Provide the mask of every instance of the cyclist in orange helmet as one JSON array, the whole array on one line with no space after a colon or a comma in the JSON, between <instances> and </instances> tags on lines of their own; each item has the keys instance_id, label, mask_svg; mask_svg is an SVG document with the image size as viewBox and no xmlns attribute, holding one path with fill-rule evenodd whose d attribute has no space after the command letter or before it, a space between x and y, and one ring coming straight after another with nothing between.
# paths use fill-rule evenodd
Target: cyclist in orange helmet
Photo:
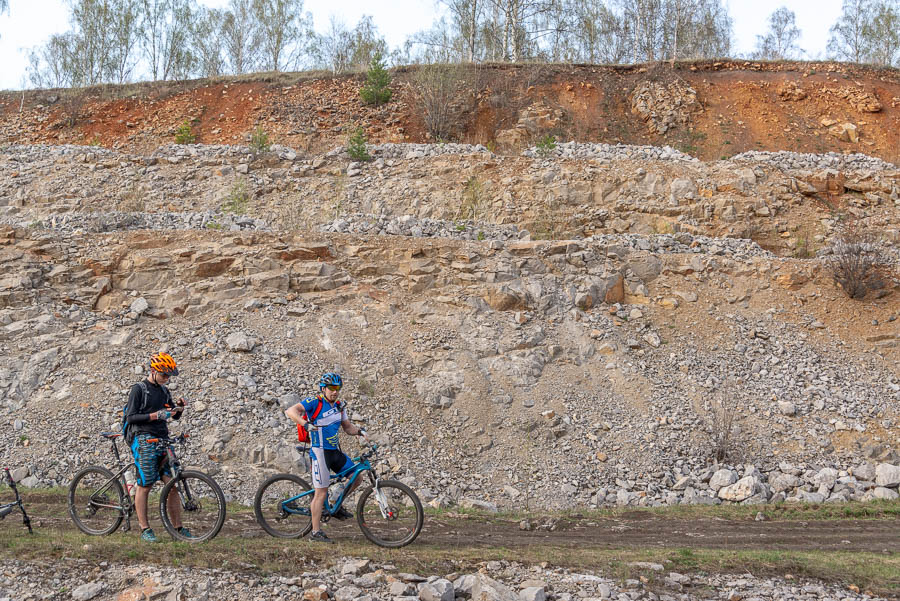
<instances>
[{"instance_id":1,"label":"cyclist in orange helmet","mask_svg":"<svg viewBox=\"0 0 900 601\"><path fill-rule=\"evenodd\" d=\"M155 438L168 438L167 419L179 420L184 409L184 399L174 402L166 385L171 377L179 374L175 360L171 355L161 352L152 356L149 362L150 370L147 378L132 386L125 412L125 439L131 448L137 470L137 482L135 498L135 506L141 531L141 539L148 542L157 542L157 537L149 526L148 515L148 500L149 492L154 483L161 479L166 482L172 477L168 465L160 471L159 464L165 452L160 443L147 440ZM190 535L181 525L180 507L175 495L169 495L169 510L174 525L185 534Z\"/></svg>"}]
</instances>

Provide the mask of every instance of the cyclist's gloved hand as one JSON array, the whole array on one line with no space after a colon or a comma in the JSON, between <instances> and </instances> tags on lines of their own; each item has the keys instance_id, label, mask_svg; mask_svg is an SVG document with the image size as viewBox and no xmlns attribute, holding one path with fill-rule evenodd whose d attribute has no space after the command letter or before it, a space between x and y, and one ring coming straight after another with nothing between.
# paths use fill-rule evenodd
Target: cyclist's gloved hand
<instances>
[{"instance_id":1,"label":"cyclist's gloved hand","mask_svg":"<svg viewBox=\"0 0 900 601\"><path fill-rule=\"evenodd\" d=\"M159 420L166 421L170 419L172 415L172 412L168 411L158 411L156 415L157 415L157 420Z\"/></svg>"},{"instance_id":2,"label":"cyclist's gloved hand","mask_svg":"<svg viewBox=\"0 0 900 601\"><path fill-rule=\"evenodd\" d=\"M186 404L184 399L180 398L176 403L176 405L173 411L175 414L179 414L183 412Z\"/></svg>"},{"instance_id":3,"label":"cyclist's gloved hand","mask_svg":"<svg viewBox=\"0 0 900 601\"><path fill-rule=\"evenodd\" d=\"M304 427L307 431L312 432L317 431L318 429L315 425L308 421L304 424Z\"/></svg>"}]
</instances>

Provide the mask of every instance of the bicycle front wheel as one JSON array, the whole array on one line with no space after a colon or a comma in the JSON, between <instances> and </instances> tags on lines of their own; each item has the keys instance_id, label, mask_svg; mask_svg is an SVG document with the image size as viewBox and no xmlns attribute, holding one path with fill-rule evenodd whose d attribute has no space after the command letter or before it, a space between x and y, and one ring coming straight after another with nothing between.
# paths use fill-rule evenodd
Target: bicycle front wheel
<instances>
[{"instance_id":1,"label":"bicycle front wheel","mask_svg":"<svg viewBox=\"0 0 900 601\"><path fill-rule=\"evenodd\" d=\"M226 508L224 495L218 484L209 475L197 471L185 470L165 484L160 495L160 514L165 529L174 539L189 542L202 542L214 538L219 532L225 520Z\"/></svg>"},{"instance_id":2,"label":"bicycle front wheel","mask_svg":"<svg viewBox=\"0 0 900 601\"><path fill-rule=\"evenodd\" d=\"M76 526L83 532L90 535L107 535L113 533L122 523L124 516L125 493L120 483L109 470L101 466L89 466L79 471L74 477L68 489L68 505L69 513Z\"/></svg>"},{"instance_id":3,"label":"bicycle front wheel","mask_svg":"<svg viewBox=\"0 0 900 601\"><path fill-rule=\"evenodd\" d=\"M357 505L357 521L365 537L375 544L383 547L398 548L410 544L419 534L423 526L424 512L420 501L416 494L405 484L392 480L380 480L376 489L373 485L363 491Z\"/></svg>"},{"instance_id":4,"label":"bicycle front wheel","mask_svg":"<svg viewBox=\"0 0 900 601\"><path fill-rule=\"evenodd\" d=\"M313 494L301 495L311 489L310 485L300 477L290 474L275 474L263 482L257 491L254 502L254 510L257 522L268 534L281 538L299 538L309 533L312 527L310 507Z\"/></svg>"}]
</instances>

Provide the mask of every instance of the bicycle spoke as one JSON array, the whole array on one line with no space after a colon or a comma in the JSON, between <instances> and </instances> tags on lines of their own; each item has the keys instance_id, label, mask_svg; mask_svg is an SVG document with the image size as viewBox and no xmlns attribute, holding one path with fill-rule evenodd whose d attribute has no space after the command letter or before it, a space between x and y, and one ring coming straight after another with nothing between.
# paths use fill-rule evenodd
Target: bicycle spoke
<instances>
[{"instance_id":1,"label":"bicycle spoke","mask_svg":"<svg viewBox=\"0 0 900 601\"><path fill-rule=\"evenodd\" d=\"M113 474L101 466L93 466L81 470L74 478L69 488L68 502L70 515L78 528L87 534L96 535L110 534L116 530L123 520L124 514L123 506L125 499L121 484L113 478Z\"/></svg>"},{"instance_id":2,"label":"bicycle spoke","mask_svg":"<svg viewBox=\"0 0 900 601\"><path fill-rule=\"evenodd\" d=\"M211 539L219 532L224 521L226 508L223 493L214 480L204 473L192 471L183 471L180 476L167 483L163 490L160 500L160 510L166 530L176 539L197 542ZM178 525L189 531L178 530Z\"/></svg>"},{"instance_id":3,"label":"bicycle spoke","mask_svg":"<svg viewBox=\"0 0 900 601\"><path fill-rule=\"evenodd\" d=\"M418 498L407 486L399 482L388 480L382 480L377 490L371 487L364 491L357 505L358 522L365 536L378 545L388 547L401 547L413 541L420 532L424 517L424 513Z\"/></svg>"},{"instance_id":4,"label":"bicycle spoke","mask_svg":"<svg viewBox=\"0 0 900 601\"><path fill-rule=\"evenodd\" d=\"M257 521L264 530L273 536L285 538L296 538L305 535L311 528L310 506L313 494L297 497L312 488L299 477L288 474L277 474L264 482L258 490L254 502L254 509Z\"/></svg>"}]
</instances>

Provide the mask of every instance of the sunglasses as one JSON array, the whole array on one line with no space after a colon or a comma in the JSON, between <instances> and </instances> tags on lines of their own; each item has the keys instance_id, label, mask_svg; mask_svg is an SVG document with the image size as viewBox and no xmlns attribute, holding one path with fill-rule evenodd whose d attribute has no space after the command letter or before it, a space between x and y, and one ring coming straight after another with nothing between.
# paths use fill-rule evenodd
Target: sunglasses
<instances>
[{"instance_id":1,"label":"sunglasses","mask_svg":"<svg viewBox=\"0 0 900 601\"><path fill-rule=\"evenodd\" d=\"M157 372L157 377L161 378L168 379L171 377L171 374L161 372Z\"/></svg>"},{"instance_id":2,"label":"sunglasses","mask_svg":"<svg viewBox=\"0 0 900 601\"><path fill-rule=\"evenodd\" d=\"M328 385L327 388L328 389L332 391L338 391L342 388L341 387L340 385Z\"/></svg>"}]
</instances>

